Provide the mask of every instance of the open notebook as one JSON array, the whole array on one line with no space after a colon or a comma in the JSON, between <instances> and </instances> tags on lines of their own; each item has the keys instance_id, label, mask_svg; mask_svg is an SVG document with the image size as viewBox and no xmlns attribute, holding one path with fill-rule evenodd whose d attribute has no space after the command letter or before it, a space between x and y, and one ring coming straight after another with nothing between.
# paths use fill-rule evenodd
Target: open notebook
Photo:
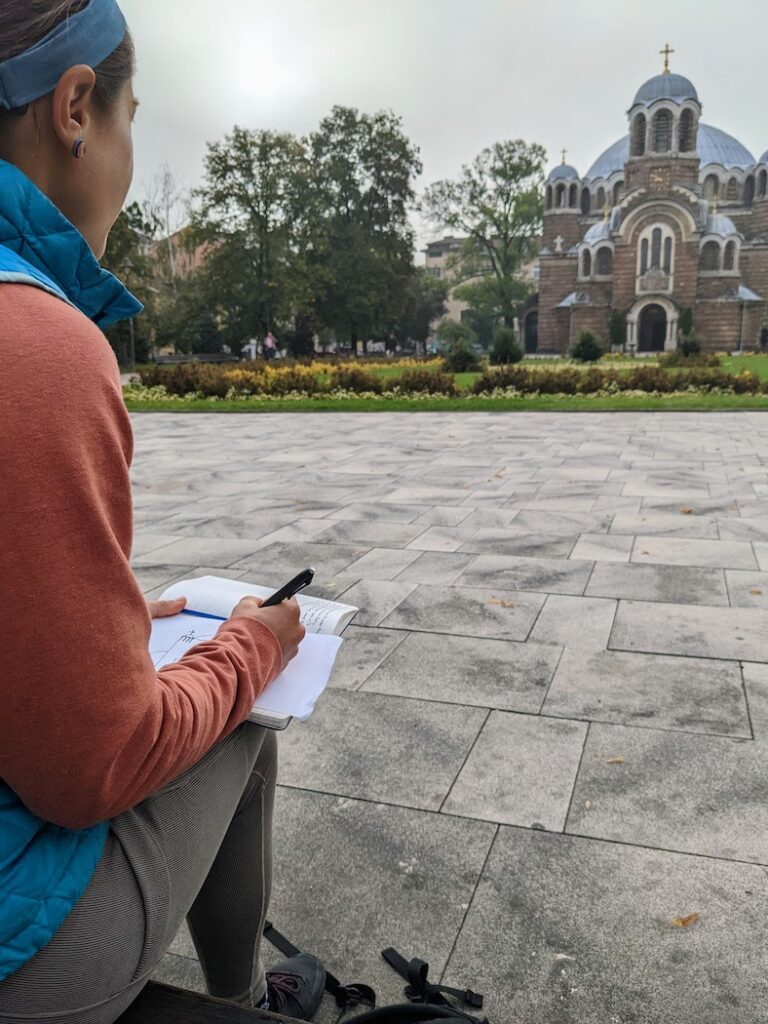
<instances>
[{"instance_id":1,"label":"open notebook","mask_svg":"<svg viewBox=\"0 0 768 1024\"><path fill-rule=\"evenodd\" d=\"M355 607L300 594L297 598L301 609L301 619L307 631L297 656L258 698L249 720L273 729L285 729L293 716L305 721L311 714L317 700L326 687L342 641L340 635L358 611ZM211 576L175 583L162 594L163 600L184 596L188 599L185 612L168 618L153 620L149 648L154 665L158 669L179 660L196 645L215 636L223 620L227 619L238 602L248 595L266 599L277 589Z\"/></svg>"}]
</instances>

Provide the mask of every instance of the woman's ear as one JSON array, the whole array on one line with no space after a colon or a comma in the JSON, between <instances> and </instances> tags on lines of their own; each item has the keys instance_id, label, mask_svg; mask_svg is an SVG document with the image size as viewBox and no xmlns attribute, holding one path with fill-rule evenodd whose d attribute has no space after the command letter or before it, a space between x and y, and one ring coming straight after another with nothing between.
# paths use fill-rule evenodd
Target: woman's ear
<instances>
[{"instance_id":1,"label":"woman's ear","mask_svg":"<svg viewBox=\"0 0 768 1024\"><path fill-rule=\"evenodd\" d=\"M85 65L77 65L65 72L54 91L51 108L52 129L63 145L68 151L72 152L79 139L86 139L91 122L96 76L92 68Z\"/></svg>"}]
</instances>

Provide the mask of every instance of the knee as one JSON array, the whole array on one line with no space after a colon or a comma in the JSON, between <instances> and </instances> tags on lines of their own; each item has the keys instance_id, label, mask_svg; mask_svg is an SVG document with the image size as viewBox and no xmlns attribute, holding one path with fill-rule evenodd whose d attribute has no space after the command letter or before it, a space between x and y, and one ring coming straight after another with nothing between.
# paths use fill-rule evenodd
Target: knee
<instances>
[{"instance_id":1,"label":"knee","mask_svg":"<svg viewBox=\"0 0 768 1024\"><path fill-rule=\"evenodd\" d=\"M260 776L265 782L275 779L277 775L278 755L278 745L277 734L274 730L268 729L264 731L264 736L260 751L253 771Z\"/></svg>"}]
</instances>

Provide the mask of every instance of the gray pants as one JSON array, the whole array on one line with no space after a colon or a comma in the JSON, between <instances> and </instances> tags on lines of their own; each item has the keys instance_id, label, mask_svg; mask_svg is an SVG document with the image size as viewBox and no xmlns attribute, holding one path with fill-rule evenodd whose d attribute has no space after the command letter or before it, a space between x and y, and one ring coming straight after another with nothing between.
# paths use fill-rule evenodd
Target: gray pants
<instances>
[{"instance_id":1,"label":"gray pants","mask_svg":"<svg viewBox=\"0 0 768 1024\"><path fill-rule=\"evenodd\" d=\"M17 972L0 984L0 1024L35 1021L68 1024L111 1024L138 996L186 917L211 994L254 1006L265 994L266 982L260 956L260 940L271 888L271 832L277 765L276 733L247 723L206 755L196 766L140 805L113 820L103 855L87 890L50 943Z\"/></svg>"}]
</instances>

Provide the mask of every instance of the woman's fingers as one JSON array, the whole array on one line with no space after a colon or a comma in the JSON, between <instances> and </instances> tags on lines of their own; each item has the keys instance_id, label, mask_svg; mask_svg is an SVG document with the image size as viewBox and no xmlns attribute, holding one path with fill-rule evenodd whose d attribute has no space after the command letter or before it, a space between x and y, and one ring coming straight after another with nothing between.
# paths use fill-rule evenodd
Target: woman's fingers
<instances>
[{"instance_id":1,"label":"woman's fingers","mask_svg":"<svg viewBox=\"0 0 768 1024\"><path fill-rule=\"evenodd\" d=\"M184 596L173 600L164 600L148 601L147 603L151 618L155 619L172 616L178 614L186 607L187 600Z\"/></svg>"}]
</instances>

